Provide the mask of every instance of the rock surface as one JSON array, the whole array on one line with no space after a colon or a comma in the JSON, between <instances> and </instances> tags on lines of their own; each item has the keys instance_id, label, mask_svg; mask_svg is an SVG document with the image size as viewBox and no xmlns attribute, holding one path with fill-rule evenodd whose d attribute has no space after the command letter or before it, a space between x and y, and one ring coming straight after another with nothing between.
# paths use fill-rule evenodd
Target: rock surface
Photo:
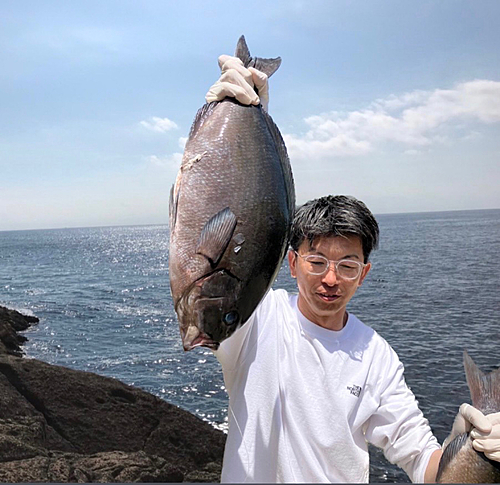
<instances>
[{"instance_id":1,"label":"rock surface","mask_svg":"<svg viewBox=\"0 0 500 485\"><path fill-rule=\"evenodd\" d=\"M21 314L0 307L0 482L190 482L219 482L225 435L193 415L137 388L126 385L117 380L86 372L69 369L22 357L17 331L25 328L36 321L33 316L24 321Z\"/></svg>"},{"instance_id":2,"label":"rock surface","mask_svg":"<svg viewBox=\"0 0 500 485\"><path fill-rule=\"evenodd\" d=\"M17 332L26 330L33 324L38 323L39 319L32 316L26 316L14 310L11 310L0 306L0 353L10 353L14 355L21 355L22 351L20 346L27 340L24 336L18 334Z\"/></svg>"}]
</instances>

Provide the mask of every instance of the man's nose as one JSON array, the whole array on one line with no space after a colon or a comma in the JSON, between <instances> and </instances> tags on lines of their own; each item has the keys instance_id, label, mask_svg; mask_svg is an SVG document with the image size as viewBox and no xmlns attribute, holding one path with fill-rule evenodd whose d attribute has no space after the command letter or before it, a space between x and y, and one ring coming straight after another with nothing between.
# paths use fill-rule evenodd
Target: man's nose
<instances>
[{"instance_id":1,"label":"man's nose","mask_svg":"<svg viewBox=\"0 0 500 485\"><path fill-rule=\"evenodd\" d=\"M335 285L337 281L337 277L335 267L335 265L331 263L327 270L324 274L322 280L322 282L329 286L333 286Z\"/></svg>"}]
</instances>

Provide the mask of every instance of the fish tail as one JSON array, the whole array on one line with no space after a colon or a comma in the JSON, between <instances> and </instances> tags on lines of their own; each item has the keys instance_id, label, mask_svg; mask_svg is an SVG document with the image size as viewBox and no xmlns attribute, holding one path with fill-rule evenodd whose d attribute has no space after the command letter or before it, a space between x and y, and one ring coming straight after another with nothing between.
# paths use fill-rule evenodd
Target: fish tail
<instances>
[{"instance_id":1,"label":"fish tail","mask_svg":"<svg viewBox=\"0 0 500 485\"><path fill-rule=\"evenodd\" d=\"M490 373L486 374L480 370L465 350L464 353L464 364L467 382L469 387L473 406L480 410L485 414L495 413L500 411L500 369L496 369Z\"/></svg>"},{"instance_id":2,"label":"fish tail","mask_svg":"<svg viewBox=\"0 0 500 485\"><path fill-rule=\"evenodd\" d=\"M277 71L281 64L281 57L273 58L261 58L257 57L253 58L250 53L243 34L238 41L235 53L235 56L239 58L243 63L245 67L253 67L260 71L265 73L269 77Z\"/></svg>"}]
</instances>

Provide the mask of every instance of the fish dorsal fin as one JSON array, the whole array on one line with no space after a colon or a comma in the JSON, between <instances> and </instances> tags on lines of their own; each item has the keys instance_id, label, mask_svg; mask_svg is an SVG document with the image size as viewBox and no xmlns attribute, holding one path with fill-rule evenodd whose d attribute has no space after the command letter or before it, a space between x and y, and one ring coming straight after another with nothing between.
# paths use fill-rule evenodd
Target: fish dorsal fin
<instances>
[{"instance_id":1,"label":"fish dorsal fin","mask_svg":"<svg viewBox=\"0 0 500 485\"><path fill-rule=\"evenodd\" d=\"M200 108L197 113L194 120L189 133L188 138L188 142L197 135L198 131L203 127L205 123L209 118L212 113L218 102L210 102L212 103L207 103Z\"/></svg>"},{"instance_id":2,"label":"fish dorsal fin","mask_svg":"<svg viewBox=\"0 0 500 485\"><path fill-rule=\"evenodd\" d=\"M467 381L471 395L472 405L484 413L488 414L500 411L500 368L488 374L483 373L474 362L465 350L464 352L464 365Z\"/></svg>"},{"instance_id":3,"label":"fish dorsal fin","mask_svg":"<svg viewBox=\"0 0 500 485\"><path fill-rule=\"evenodd\" d=\"M280 67L281 63L281 57L273 58L252 58L245 40L243 34L238 41L235 53L235 56L239 58L243 63L245 67L253 67L265 73L269 78Z\"/></svg>"},{"instance_id":4,"label":"fish dorsal fin","mask_svg":"<svg viewBox=\"0 0 500 485\"><path fill-rule=\"evenodd\" d=\"M209 260L212 267L216 267L223 255L233 235L237 223L237 219L233 212L227 207L210 218L205 225L201 233L199 241L195 252L204 256Z\"/></svg>"},{"instance_id":5,"label":"fish dorsal fin","mask_svg":"<svg viewBox=\"0 0 500 485\"><path fill-rule=\"evenodd\" d=\"M295 191L293 175L285 143L284 142L281 133L269 114L264 111L263 113L263 117L267 124L269 131L275 142L275 145L277 149L285 183L287 188L286 192L287 198L287 205L289 213L289 217L291 218L295 210Z\"/></svg>"}]
</instances>

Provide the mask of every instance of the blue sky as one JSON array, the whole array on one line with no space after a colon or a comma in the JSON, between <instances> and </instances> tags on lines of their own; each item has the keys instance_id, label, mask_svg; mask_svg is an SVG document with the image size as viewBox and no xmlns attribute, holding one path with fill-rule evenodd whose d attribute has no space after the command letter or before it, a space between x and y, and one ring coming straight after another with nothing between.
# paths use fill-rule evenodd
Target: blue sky
<instances>
[{"instance_id":1,"label":"blue sky","mask_svg":"<svg viewBox=\"0 0 500 485\"><path fill-rule=\"evenodd\" d=\"M126 1L122 0L50 1L3 1L0 22L0 93L0 230L167 223L169 189L174 181L189 128L209 86L218 78L217 56L233 53L238 37L244 33L252 54L264 57L282 56L282 66L270 81L270 112L286 140L295 178L298 203L330 193L350 194L362 199L375 213L500 208L500 34L500 1L421 0L239 1Z\"/></svg>"}]
</instances>

